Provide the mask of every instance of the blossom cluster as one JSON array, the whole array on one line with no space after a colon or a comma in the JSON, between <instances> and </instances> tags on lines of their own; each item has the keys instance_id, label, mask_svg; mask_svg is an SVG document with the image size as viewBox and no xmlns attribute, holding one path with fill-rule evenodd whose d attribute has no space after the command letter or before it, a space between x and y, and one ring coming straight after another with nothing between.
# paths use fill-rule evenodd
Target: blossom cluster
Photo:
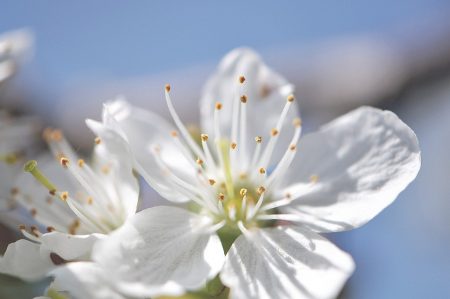
<instances>
[{"instance_id":1,"label":"blossom cluster","mask_svg":"<svg viewBox=\"0 0 450 299\"><path fill-rule=\"evenodd\" d=\"M8 224L20 222L19 228L24 238L10 244L0 261L0 272L32 282L50 276L52 280L43 298L155 298L166 296L193 298L335 298L355 268L352 258L325 238L322 233L346 231L362 226L391 204L416 176L420 167L420 151L415 133L392 112L369 107L358 108L321 127L318 131L301 137L302 125L298 100L294 97L294 87L283 77L269 68L253 50L240 47L227 54L204 87L200 102L200 134L188 129L177 112L170 85L161 87L172 121L132 105L121 97L105 103L100 121L87 120L86 124L96 136L92 157L83 159L69 144L59 129L47 128L41 133L50 150L25 163L24 172L2 187L2 221ZM11 164L23 146L34 126L23 129L20 121L7 121L0 116L0 164ZM139 210L139 176L166 200L168 204ZM0 167L2 179L9 170Z\"/></svg>"}]
</instances>

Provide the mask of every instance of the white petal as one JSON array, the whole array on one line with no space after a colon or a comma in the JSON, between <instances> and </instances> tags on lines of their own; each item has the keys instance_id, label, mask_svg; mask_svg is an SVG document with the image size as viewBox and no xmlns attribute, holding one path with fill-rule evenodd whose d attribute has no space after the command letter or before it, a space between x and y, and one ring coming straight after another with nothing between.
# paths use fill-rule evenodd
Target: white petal
<instances>
[{"instance_id":1,"label":"white petal","mask_svg":"<svg viewBox=\"0 0 450 299\"><path fill-rule=\"evenodd\" d=\"M279 227L250 231L246 235L242 235L237 239L228 252L225 264L220 276L223 283L231 288L231 299L252 298L262 299L267 298L333 298L337 296L345 282L354 270L354 263L350 256L339 249L326 239L310 231L297 228Z\"/></svg>"},{"instance_id":2,"label":"white petal","mask_svg":"<svg viewBox=\"0 0 450 299\"><path fill-rule=\"evenodd\" d=\"M264 143L268 140L272 128L275 128L276 124L286 102L287 96L293 93L293 86L277 73L272 70L264 63L259 55L249 48L239 48L230 52L223 58L216 71L206 84L201 99L201 125L203 131L213 136L215 102L223 102L223 107L220 113L220 121L222 135L230 138L233 101L239 101L239 97L243 94L248 96L247 107L248 149L250 150L255 146L254 137L262 135ZM289 125L293 118L297 117L299 109L295 101L286 119L287 123L279 137L279 145L274 153L275 159L280 158L282 153L287 149L294 130ZM245 76L245 82L241 90L238 79L241 75Z\"/></svg>"},{"instance_id":3,"label":"white petal","mask_svg":"<svg viewBox=\"0 0 450 299\"><path fill-rule=\"evenodd\" d=\"M55 281L52 284L52 288L69 293L70 298L79 299L91 298L100 299L126 299L121 294L114 290L112 286L108 284L106 278L108 274L103 271L104 270L94 263L86 262L75 262L59 267L51 273L55 277Z\"/></svg>"},{"instance_id":4,"label":"white petal","mask_svg":"<svg viewBox=\"0 0 450 299\"><path fill-rule=\"evenodd\" d=\"M359 227L367 222L388 206L409 183L416 177L421 163L418 142L413 131L391 112L363 106L339 118L322 128L319 132L308 135L301 140L298 152L289 177L294 183L283 191L291 194L292 198L299 197L290 205L281 209L284 213L294 213L312 228L319 231L339 231ZM310 183L311 176L315 176L316 183Z\"/></svg>"},{"instance_id":5,"label":"white petal","mask_svg":"<svg viewBox=\"0 0 450 299\"><path fill-rule=\"evenodd\" d=\"M16 276L24 280L33 281L41 279L50 271L55 267L48 254L40 254L40 245L23 239L10 244L9 244L4 256L0 258L0 273Z\"/></svg>"},{"instance_id":6,"label":"white petal","mask_svg":"<svg viewBox=\"0 0 450 299\"><path fill-rule=\"evenodd\" d=\"M138 181L133 172L133 162L129 148L126 142L121 135L111 129L95 121L87 120L86 123L95 134L101 139L101 143L95 146L93 161L93 167L98 173L102 173L103 167L107 166L109 170L107 175L101 175L99 176L110 197L114 197L115 200L110 199L112 203L119 203L127 216L126 218L135 214L139 196L139 186Z\"/></svg>"},{"instance_id":7,"label":"white petal","mask_svg":"<svg viewBox=\"0 0 450 299\"><path fill-rule=\"evenodd\" d=\"M207 280L212 278L219 272L224 260L224 255L221 243L217 235L209 233L208 229L212 224L209 218L191 213L180 208L159 206L154 208L147 209L135 215L121 228L105 239L94 245L92 258L108 270L115 286L122 292L130 296L179 295L186 289L197 289L204 285Z\"/></svg>"},{"instance_id":8,"label":"white petal","mask_svg":"<svg viewBox=\"0 0 450 299\"><path fill-rule=\"evenodd\" d=\"M100 234L80 235L74 235L57 232L46 233L42 235L41 238L42 245L41 250L51 251L57 254L62 258L66 260L70 260L88 258L90 254L92 248L94 244L97 240L101 239L105 236Z\"/></svg>"},{"instance_id":9,"label":"white petal","mask_svg":"<svg viewBox=\"0 0 450 299\"><path fill-rule=\"evenodd\" d=\"M117 132L122 135L127 142L135 160L135 166L137 170L151 186L165 198L172 201L179 202L190 200L185 195L173 190L166 180L154 158L153 153L157 145L161 150L161 156L165 163L170 166L172 170L176 172L184 178L190 178L195 177L195 171L184 157L173 141L171 134L174 127L161 117L151 112L130 105L126 102L122 100L118 100L106 104L103 113L103 123Z\"/></svg>"}]
</instances>

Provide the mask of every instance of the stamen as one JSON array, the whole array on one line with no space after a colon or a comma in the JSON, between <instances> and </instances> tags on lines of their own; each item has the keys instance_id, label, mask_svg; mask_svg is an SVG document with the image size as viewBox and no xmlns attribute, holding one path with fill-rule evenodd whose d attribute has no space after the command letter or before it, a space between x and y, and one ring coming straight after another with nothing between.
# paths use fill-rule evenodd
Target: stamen
<instances>
[{"instance_id":1,"label":"stamen","mask_svg":"<svg viewBox=\"0 0 450 299\"><path fill-rule=\"evenodd\" d=\"M201 138L203 142L206 142L208 139L209 138L207 134L201 134Z\"/></svg>"},{"instance_id":2,"label":"stamen","mask_svg":"<svg viewBox=\"0 0 450 299\"><path fill-rule=\"evenodd\" d=\"M11 154L1 155L0 156L0 161L6 162L5 163L10 165L15 164L18 160L18 156L14 153L9 153Z\"/></svg>"},{"instance_id":3,"label":"stamen","mask_svg":"<svg viewBox=\"0 0 450 299\"><path fill-rule=\"evenodd\" d=\"M239 83L242 84L244 83L246 79L245 78L242 74L240 77L239 75Z\"/></svg>"},{"instance_id":4,"label":"stamen","mask_svg":"<svg viewBox=\"0 0 450 299\"><path fill-rule=\"evenodd\" d=\"M243 102L243 104L247 103L247 96L246 95L242 95L240 98L242 104Z\"/></svg>"},{"instance_id":5,"label":"stamen","mask_svg":"<svg viewBox=\"0 0 450 299\"><path fill-rule=\"evenodd\" d=\"M242 198L243 197L246 196L246 195L248 191L247 189L243 188L240 190L240 194Z\"/></svg>"},{"instance_id":6,"label":"stamen","mask_svg":"<svg viewBox=\"0 0 450 299\"><path fill-rule=\"evenodd\" d=\"M195 153L198 156L204 158L202 152L199 147L195 142L184 125L183 124L180 118L176 112L169 94L170 89L170 85L168 83L165 88L165 96L167 105L170 113L176 125L187 143Z\"/></svg>"},{"instance_id":7,"label":"stamen","mask_svg":"<svg viewBox=\"0 0 450 299\"><path fill-rule=\"evenodd\" d=\"M201 134L202 146L205 156L206 162L208 167L210 167L213 172L216 172L216 164L213 158L211 153L207 142L209 137L208 136L207 134Z\"/></svg>"},{"instance_id":8,"label":"stamen","mask_svg":"<svg viewBox=\"0 0 450 299\"><path fill-rule=\"evenodd\" d=\"M83 159L79 159L77 163L79 167L83 167L85 163Z\"/></svg>"},{"instance_id":9,"label":"stamen","mask_svg":"<svg viewBox=\"0 0 450 299\"><path fill-rule=\"evenodd\" d=\"M60 160L60 164L65 168L67 168L69 163L69 159L65 157L61 157Z\"/></svg>"},{"instance_id":10,"label":"stamen","mask_svg":"<svg viewBox=\"0 0 450 299\"><path fill-rule=\"evenodd\" d=\"M94 140L95 144L99 145L101 143L101 139L98 137L97 136Z\"/></svg>"},{"instance_id":11,"label":"stamen","mask_svg":"<svg viewBox=\"0 0 450 299\"><path fill-rule=\"evenodd\" d=\"M51 192L55 192L57 189L55 185L49 181L49 179L38 169L36 160L31 160L24 164L24 171L32 174L38 182L39 182Z\"/></svg>"},{"instance_id":12,"label":"stamen","mask_svg":"<svg viewBox=\"0 0 450 299\"><path fill-rule=\"evenodd\" d=\"M271 131L271 136L277 136L279 132L278 131L277 129L273 128Z\"/></svg>"},{"instance_id":13,"label":"stamen","mask_svg":"<svg viewBox=\"0 0 450 299\"><path fill-rule=\"evenodd\" d=\"M69 197L69 193L66 191L62 192L61 192L59 196L61 200L66 201L67 201L68 197Z\"/></svg>"},{"instance_id":14,"label":"stamen","mask_svg":"<svg viewBox=\"0 0 450 299\"><path fill-rule=\"evenodd\" d=\"M204 161L202 159L198 158L197 157L196 162L197 164L201 166L202 164L203 166Z\"/></svg>"},{"instance_id":15,"label":"stamen","mask_svg":"<svg viewBox=\"0 0 450 299\"><path fill-rule=\"evenodd\" d=\"M266 172L265 168L261 167L259 170L260 174L265 174Z\"/></svg>"},{"instance_id":16,"label":"stamen","mask_svg":"<svg viewBox=\"0 0 450 299\"><path fill-rule=\"evenodd\" d=\"M46 228L47 232L50 232L48 233L55 231L55 228L51 226L49 226Z\"/></svg>"},{"instance_id":17,"label":"stamen","mask_svg":"<svg viewBox=\"0 0 450 299\"><path fill-rule=\"evenodd\" d=\"M317 183L318 179L319 181L319 176L317 175L311 175L310 178L311 183Z\"/></svg>"},{"instance_id":18,"label":"stamen","mask_svg":"<svg viewBox=\"0 0 450 299\"><path fill-rule=\"evenodd\" d=\"M223 193L219 193L218 198L221 202L222 201L225 199L225 195Z\"/></svg>"},{"instance_id":19,"label":"stamen","mask_svg":"<svg viewBox=\"0 0 450 299\"><path fill-rule=\"evenodd\" d=\"M233 150L236 149L237 145L237 143L233 142L232 142L230 146L232 150L233 148Z\"/></svg>"},{"instance_id":20,"label":"stamen","mask_svg":"<svg viewBox=\"0 0 450 299\"><path fill-rule=\"evenodd\" d=\"M208 180L211 186L212 186L217 182L213 179L210 179Z\"/></svg>"}]
</instances>

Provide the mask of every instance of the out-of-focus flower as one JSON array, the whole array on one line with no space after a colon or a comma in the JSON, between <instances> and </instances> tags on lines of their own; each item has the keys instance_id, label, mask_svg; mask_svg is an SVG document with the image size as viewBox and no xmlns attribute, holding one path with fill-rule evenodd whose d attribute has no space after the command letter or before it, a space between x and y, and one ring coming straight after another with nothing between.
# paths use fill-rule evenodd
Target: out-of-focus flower
<instances>
[{"instance_id":1,"label":"out-of-focus flower","mask_svg":"<svg viewBox=\"0 0 450 299\"><path fill-rule=\"evenodd\" d=\"M37 119L33 117L14 117L10 115L5 111L0 111L0 202L0 221L7 226L16 228L19 223L27 223L26 218L17 206L14 197L16 191L14 184L22 170L22 166L25 161L27 154L31 154L38 146L38 133L39 123Z\"/></svg>"},{"instance_id":2,"label":"out-of-focus flower","mask_svg":"<svg viewBox=\"0 0 450 299\"><path fill-rule=\"evenodd\" d=\"M99 241L93 249L93 260L106 270L117 289L130 296L178 295L188 290L197 290L207 283L207 291L216 295L224 290L223 285L231 288L231 298L328 298L336 296L354 268L352 258L317 233L351 230L366 223L392 202L415 177L420 167L420 153L415 133L392 113L365 106L338 118L315 133L305 136L297 147L301 131L301 121L297 117L292 87L281 77L265 66L256 54L246 49L237 49L225 57L218 70L206 86L201 104L203 135L192 136L175 111L170 95L170 86L166 86L166 101L178 130L156 115L139 109L119 100L105 106L102 123L88 121L88 125L100 136L104 130L113 130L122 136L134 157L135 167L153 188L170 201L187 204L188 209L164 206L147 209L134 216L108 238ZM220 272L220 282L212 279Z\"/></svg>"},{"instance_id":3,"label":"out-of-focus flower","mask_svg":"<svg viewBox=\"0 0 450 299\"><path fill-rule=\"evenodd\" d=\"M59 130L46 129L44 136L58 161L49 158L43 164L42 170L38 168L35 160L26 163L25 170L33 174L39 184L30 182L31 176L22 178L14 190L14 199L29 211L39 225L29 228L21 225L21 231L28 240L20 240L9 245L4 255L0 260L0 272L17 276L26 280L34 280L42 278L58 265L71 261L89 260L90 250L95 241L121 226L136 210L139 192L138 183L132 171L132 166L127 149L113 141L118 136L112 131L107 131L97 139L91 166L78 158ZM55 181L48 180L45 174L50 174ZM109 146L105 147L100 140L106 140ZM41 229L46 229L47 233L42 233ZM40 185L47 187L47 191Z\"/></svg>"},{"instance_id":4,"label":"out-of-focus flower","mask_svg":"<svg viewBox=\"0 0 450 299\"><path fill-rule=\"evenodd\" d=\"M20 59L25 53L29 52L30 46L32 42L32 38L30 33L25 30L19 30L10 32L0 35L0 88L3 82L10 77L15 73L19 63Z\"/></svg>"}]
</instances>

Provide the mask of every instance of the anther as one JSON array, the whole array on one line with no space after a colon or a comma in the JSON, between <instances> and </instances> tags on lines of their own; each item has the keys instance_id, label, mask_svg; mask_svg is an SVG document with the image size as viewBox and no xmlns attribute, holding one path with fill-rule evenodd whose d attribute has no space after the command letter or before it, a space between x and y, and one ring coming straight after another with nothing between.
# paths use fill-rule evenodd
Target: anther
<instances>
[{"instance_id":1,"label":"anther","mask_svg":"<svg viewBox=\"0 0 450 299\"><path fill-rule=\"evenodd\" d=\"M208 139L209 138L207 134L201 134L201 138L203 142L206 142Z\"/></svg>"},{"instance_id":2,"label":"anther","mask_svg":"<svg viewBox=\"0 0 450 299\"><path fill-rule=\"evenodd\" d=\"M63 191L65 192L61 192L60 197L61 200L65 201L67 200L69 195L67 191Z\"/></svg>"},{"instance_id":3,"label":"anther","mask_svg":"<svg viewBox=\"0 0 450 299\"><path fill-rule=\"evenodd\" d=\"M265 174L266 172L265 168L261 167L259 170L260 174Z\"/></svg>"},{"instance_id":4,"label":"anther","mask_svg":"<svg viewBox=\"0 0 450 299\"><path fill-rule=\"evenodd\" d=\"M218 198L220 201L223 201L225 197L226 196L222 193L219 193Z\"/></svg>"},{"instance_id":5,"label":"anther","mask_svg":"<svg viewBox=\"0 0 450 299\"><path fill-rule=\"evenodd\" d=\"M87 203L90 205L94 204L93 203L93 198L92 197L88 197L87 199Z\"/></svg>"},{"instance_id":6,"label":"anther","mask_svg":"<svg viewBox=\"0 0 450 299\"><path fill-rule=\"evenodd\" d=\"M216 110L221 110L222 108L222 104L219 102L218 101L215 105Z\"/></svg>"},{"instance_id":7,"label":"anther","mask_svg":"<svg viewBox=\"0 0 450 299\"><path fill-rule=\"evenodd\" d=\"M25 172L28 172L32 174L36 179L37 180L50 191L53 191L57 189L54 184L52 184L44 174L38 169L36 160L31 160L27 162L26 162L23 168Z\"/></svg>"},{"instance_id":8,"label":"anther","mask_svg":"<svg viewBox=\"0 0 450 299\"><path fill-rule=\"evenodd\" d=\"M242 95L240 98L241 102L243 103L247 103L247 96L246 95Z\"/></svg>"},{"instance_id":9,"label":"anther","mask_svg":"<svg viewBox=\"0 0 450 299\"><path fill-rule=\"evenodd\" d=\"M293 96L292 94L287 97L288 102L293 102L295 98L294 95Z\"/></svg>"},{"instance_id":10,"label":"anther","mask_svg":"<svg viewBox=\"0 0 450 299\"><path fill-rule=\"evenodd\" d=\"M230 148L234 150L237 146L237 143L233 142L232 142L230 146L232 147Z\"/></svg>"},{"instance_id":11,"label":"anther","mask_svg":"<svg viewBox=\"0 0 450 299\"><path fill-rule=\"evenodd\" d=\"M69 164L69 159L65 157L61 157L60 162L60 163L63 167L67 168Z\"/></svg>"},{"instance_id":12,"label":"anther","mask_svg":"<svg viewBox=\"0 0 450 299\"><path fill-rule=\"evenodd\" d=\"M95 144L99 145L101 143L101 139L98 137L97 136L94 140Z\"/></svg>"},{"instance_id":13,"label":"anther","mask_svg":"<svg viewBox=\"0 0 450 299\"><path fill-rule=\"evenodd\" d=\"M260 195L264 193L266 191L265 187L261 186L260 185L257 189L257 193Z\"/></svg>"},{"instance_id":14,"label":"anther","mask_svg":"<svg viewBox=\"0 0 450 299\"><path fill-rule=\"evenodd\" d=\"M217 182L213 179L210 179L208 180L210 185L212 186Z\"/></svg>"},{"instance_id":15,"label":"anther","mask_svg":"<svg viewBox=\"0 0 450 299\"><path fill-rule=\"evenodd\" d=\"M271 135L274 136L278 135L278 133L279 133L277 129L273 128L271 131Z\"/></svg>"},{"instance_id":16,"label":"anther","mask_svg":"<svg viewBox=\"0 0 450 299\"><path fill-rule=\"evenodd\" d=\"M37 227L35 226L31 226L30 229L31 233L36 237L39 237L39 231Z\"/></svg>"},{"instance_id":17,"label":"anther","mask_svg":"<svg viewBox=\"0 0 450 299\"><path fill-rule=\"evenodd\" d=\"M301 126L302 124L302 122L300 118L295 118L292 123L294 127L298 127L297 128Z\"/></svg>"},{"instance_id":18,"label":"anther","mask_svg":"<svg viewBox=\"0 0 450 299\"><path fill-rule=\"evenodd\" d=\"M171 136L173 137L177 137L178 136L177 131L173 130L172 132L171 130Z\"/></svg>"},{"instance_id":19,"label":"anther","mask_svg":"<svg viewBox=\"0 0 450 299\"><path fill-rule=\"evenodd\" d=\"M171 88L170 84L166 84L165 87L166 92L170 92Z\"/></svg>"},{"instance_id":20,"label":"anther","mask_svg":"<svg viewBox=\"0 0 450 299\"><path fill-rule=\"evenodd\" d=\"M240 191L241 198L242 197L243 197L247 195L248 190L244 188L243 187Z\"/></svg>"},{"instance_id":21,"label":"anther","mask_svg":"<svg viewBox=\"0 0 450 299\"><path fill-rule=\"evenodd\" d=\"M310 181L313 183L315 183L319 180L319 176L317 175L311 175L310 177Z\"/></svg>"},{"instance_id":22,"label":"anther","mask_svg":"<svg viewBox=\"0 0 450 299\"><path fill-rule=\"evenodd\" d=\"M51 232L55 231L55 228L51 226L49 226L46 228L47 232Z\"/></svg>"},{"instance_id":23,"label":"anther","mask_svg":"<svg viewBox=\"0 0 450 299\"><path fill-rule=\"evenodd\" d=\"M110 167L108 165L104 165L101 169L102 173L106 175L109 174L110 170Z\"/></svg>"},{"instance_id":24,"label":"anther","mask_svg":"<svg viewBox=\"0 0 450 299\"><path fill-rule=\"evenodd\" d=\"M292 151L295 151L297 147L295 146L297 145L294 144L290 145L289 149Z\"/></svg>"},{"instance_id":25,"label":"anther","mask_svg":"<svg viewBox=\"0 0 450 299\"><path fill-rule=\"evenodd\" d=\"M45 128L42 133L42 138L46 141L50 141L52 132L53 130L50 128Z\"/></svg>"},{"instance_id":26,"label":"anther","mask_svg":"<svg viewBox=\"0 0 450 299\"><path fill-rule=\"evenodd\" d=\"M257 143L261 143L262 141L262 137L260 136L256 136L255 139L256 144Z\"/></svg>"},{"instance_id":27,"label":"anther","mask_svg":"<svg viewBox=\"0 0 450 299\"><path fill-rule=\"evenodd\" d=\"M83 159L79 159L77 163L79 167L83 167L85 163Z\"/></svg>"},{"instance_id":28,"label":"anther","mask_svg":"<svg viewBox=\"0 0 450 299\"><path fill-rule=\"evenodd\" d=\"M53 129L50 135L50 140L55 141L61 141L63 137L62 131L57 129L54 130Z\"/></svg>"},{"instance_id":29,"label":"anther","mask_svg":"<svg viewBox=\"0 0 450 299\"><path fill-rule=\"evenodd\" d=\"M37 212L38 211L34 208L33 207L30 211L31 216L34 217L36 216Z\"/></svg>"},{"instance_id":30,"label":"anther","mask_svg":"<svg viewBox=\"0 0 450 299\"><path fill-rule=\"evenodd\" d=\"M242 74L240 77L239 75L239 83L242 84L244 83L246 79L245 78Z\"/></svg>"},{"instance_id":31,"label":"anther","mask_svg":"<svg viewBox=\"0 0 450 299\"><path fill-rule=\"evenodd\" d=\"M19 230L26 230L26 226L24 224L20 224L19 226Z\"/></svg>"},{"instance_id":32,"label":"anther","mask_svg":"<svg viewBox=\"0 0 450 299\"><path fill-rule=\"evenodd\" d=\"M197 164L202 165L204 162L202 159L198 158L197 157L196 162Z\"/></svg>"},{"instance_id":33,"label":"anther","mask_svg":"<svg viewBox=\"0 0 450 299\"><path fill-rule=\"evenodd\" d=\"M18 194L19 193L19 189L16 187L12 187L14 188L11 188L10 192L12 196L14 196Z\"/></svg>"}]
</instances>

